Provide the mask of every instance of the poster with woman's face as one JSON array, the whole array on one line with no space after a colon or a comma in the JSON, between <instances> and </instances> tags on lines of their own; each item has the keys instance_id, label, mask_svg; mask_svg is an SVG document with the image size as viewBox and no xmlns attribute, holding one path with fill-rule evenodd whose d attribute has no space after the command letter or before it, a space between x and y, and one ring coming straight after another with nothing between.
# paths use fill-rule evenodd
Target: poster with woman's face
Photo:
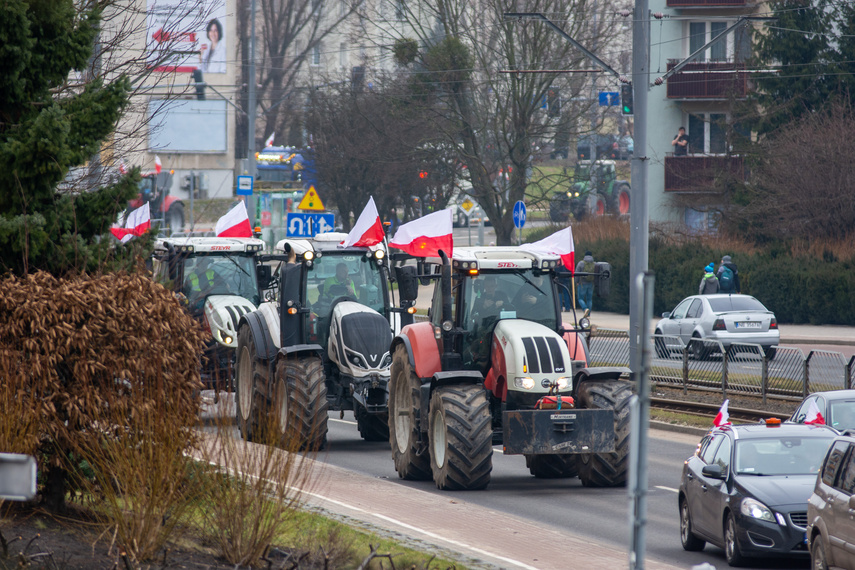
<instances>
[{"instance_id":1,"label":"poster with woman's face","mask_svg":"<svg viewBox=\"0 0 855 570\"><path fill-rule=\"evenodd\" d=\"M225 0L147 0L147 16L146 59L148 66L156 71L167 72L190 72L200 68L204 74L212 73L219 74L226 74L227 50L227 17Z\"/></svg>"}]
</instances>

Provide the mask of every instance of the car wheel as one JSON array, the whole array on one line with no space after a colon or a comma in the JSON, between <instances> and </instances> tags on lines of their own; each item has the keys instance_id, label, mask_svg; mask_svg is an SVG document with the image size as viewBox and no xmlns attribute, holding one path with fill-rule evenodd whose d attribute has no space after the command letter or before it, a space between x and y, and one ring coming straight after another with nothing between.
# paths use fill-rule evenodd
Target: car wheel
<instances>
[{"instance_id":1,"label":"car wheel","mask_svg":"<svg viewBox=\"0 0 855 570\"><path fill-rule=\"evenodd\" d=\"M766 360L770 361L774 359L775 355L776 355L777 347L764 347L764 351Z\"/></svg>"},{"instance_id":2,"label":"car wheel","mask_svg":"<svg viewBox=\"0 0 855 570\"><path fill-rule=\"evenodd\" d=\"M656 328L655 335L655 348L657 357L664 359L670 358L669 348L668 350L665 340L662 336L662 331Z\"/></svg>"},{"instance_id":3,"label":"car wheel","mask_svg":"<svg viewBox=\"0 0 855 570\"><path fill-rule=\"evenodd\" d=\"M828 570L828 566L825 554L824 546L822 542L822 538L820 535L816 535L813 540L810 551L811 559L811 570Z\"/></svg>"},{"instance_id":4,"label":"car wheel","mask_svg":"<svg viewBox=\"0 0 855 570\"><path fill-rule=\"evenodd\" d=\"M692 354L694 359L699 361L706 360L709 354L709 349L705 345L702 339L698 335L693 335L691 344Z\"/></svg>"},{"instance_id":5,"label":"car wheel","mask_svg":"<svg viewBox=\"0 0 855 570\"><path fill-rule=\"evenodd\" d=\"M700 539L693 534L692 526L687 499L680 500L680 525L681 541L683 549L687 551L691 551L695 552L703 550L706 541Z\"/></svg>"},{"instance_id":6,"label":"car wheel","mask_svg":"<svg viewBox=\"0 0 855 570\"><path fill-rule=\"evenodd\" d=\"M741 552L738 542L735 518L731 512L726 519L725 526L724 539L726 560L730 566L737 567L744 564L745 559Z\"/></svg>"}]
</instances>

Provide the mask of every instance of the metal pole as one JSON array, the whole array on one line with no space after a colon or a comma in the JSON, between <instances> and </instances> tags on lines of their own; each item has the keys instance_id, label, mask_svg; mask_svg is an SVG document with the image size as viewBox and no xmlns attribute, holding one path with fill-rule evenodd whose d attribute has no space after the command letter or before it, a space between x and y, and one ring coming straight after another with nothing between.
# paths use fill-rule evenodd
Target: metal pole
<instances>
[{"instance_id":1,"label":"metal pole","mask_svg":"<svg viewBox=\"0 0 855 570\"><path fill-rule=\"evenodd\" d=\"M195 172L191 170L190 175L190 208L191 232L195 229L194 200L195 196Z\"/></svg>"},{"instance_id":2,"label":"metal pole","mask_svg":"<svg viewBox=\"0 0 855 570\"><path fill-rule=\"evenodd\" d=\"M247 112L248 116L247 167L248 174L255 179L256 173L255 144L255 127L257 107L256 88L255 44L256 40L256 0L251 0L250 12L251 28L248 58L249 62L248 107ZM253 195L246 198L247 211L253 226L257 224L256 197Z\"/></svg>"},{"instance_id":3,"label":"metal pole","mask_svg":"<svg viewBox=\"0 0 855 570\"><path fill-rule=\"evenodd\" d=\"M594 169L593 164L597 159L597 110L597 97L596 84L597 74L591 74L591 129L589 150L591 163L591 173ZM597 23L597 1L595 0L592 5L593 41L591 51L596 52L597 48L597 40L598 36ZM596 192L595 188L593 191Z\"/></svg>"},{"instance_id":4,"label":"metal pole","mask_svg":"<svg viewBox=\"0 0 855 570\"><path fill-rule=\"evenodd\" d=\"M468 244L471 248L472 244L471 223L471 216L472 210L470 210L470 214L468 214L466 220L466 224L468 232Z\"/></svg>"},{"instance_id":5,"label":"metal pole","mask_svg":"<svg viewBox=\"0 0 855 570\"><path fill-rule=\"evenodd\" d=\"M478 246L484 246L485 237L484 233L485 221L483 211L478 225Z\"/></svg>"},{"instance_id":6,"label":"metal pole","mask_svg":"<svg viewBox=\"0 0 855 570\"><path fill-rule=\"evenodd\" d=\"M648 255L649 213L648 196L647 125L649 58L649 31L648 0L635 0L633 23L632 79L634 108L634 135L635 151L631 164L632 198L630 208L630 319L629 341L631 355L636 351L641 334L648 332L641 330L636 308L641 301L638 291L632 286L638 276L648 270Z\"/></svg>"}]
</instances>

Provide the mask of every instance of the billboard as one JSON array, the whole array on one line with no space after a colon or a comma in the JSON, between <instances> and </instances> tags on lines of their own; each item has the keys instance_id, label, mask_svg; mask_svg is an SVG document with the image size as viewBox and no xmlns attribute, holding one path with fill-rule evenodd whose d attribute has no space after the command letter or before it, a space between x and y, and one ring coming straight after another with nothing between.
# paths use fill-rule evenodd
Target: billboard
<instances>
[{"instance_id":1,"label":"billboard","mask_svg":"<svg viewBox=\"0 0 855 570\"><path fill-rule=\"evenodd\" d=\"M191 72L196 69L201 69L205 73L221 74L226 73L228 31L226 25L226 0L148 0L146 22L146 61L149 68L161 72Z\"/></svg>"},{"instance_id":2,"label":"billboard","mask_svg":"<svg viewBox=\"0 0 855 570\"><path fill-rule=\"evenodd\" d=\"M152 99L149 103L149 148L151 152L157 151L171 153L226 153L228 148L227 137L227 103L223 100L169 99Z\"/></svg>"}]
</instances>

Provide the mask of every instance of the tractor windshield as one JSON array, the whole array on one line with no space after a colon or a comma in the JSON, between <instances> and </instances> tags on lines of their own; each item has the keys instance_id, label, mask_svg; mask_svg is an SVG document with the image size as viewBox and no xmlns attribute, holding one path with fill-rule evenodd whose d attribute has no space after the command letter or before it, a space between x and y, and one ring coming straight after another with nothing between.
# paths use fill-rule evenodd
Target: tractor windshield
<instances>
[{"instance_id":1,"label":"tractor windshield","mask_svg":"<svg viewBox=\"0 0 855 570\"><path fill-rule=\"evenodd\" d=\"M243 297L257 306L260 302L254 255L250 254L199 253L184 260L183 286L182 290L187 297L191 308L200 309L206 297L213 295L233 295Z\"/></svg>"}]
</instances>

